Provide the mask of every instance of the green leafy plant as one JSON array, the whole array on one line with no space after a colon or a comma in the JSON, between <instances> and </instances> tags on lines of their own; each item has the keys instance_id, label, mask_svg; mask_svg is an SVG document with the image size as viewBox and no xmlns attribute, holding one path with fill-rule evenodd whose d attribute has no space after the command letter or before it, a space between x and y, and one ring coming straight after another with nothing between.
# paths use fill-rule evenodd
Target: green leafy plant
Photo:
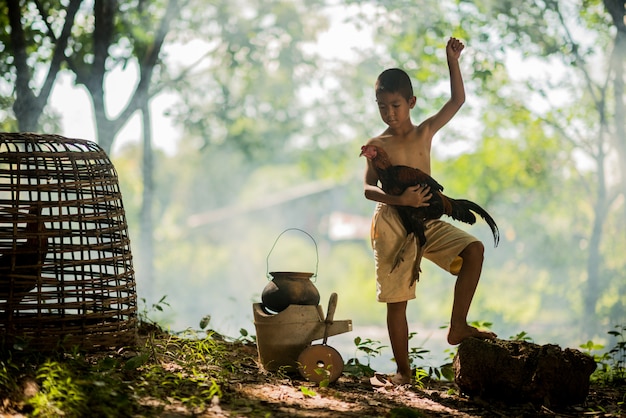
<instances>
[{"instance_id":1,"label":"green leafy plant","mask_svg":"<svg viewBox=\"0 0 626 418\"><path fill-rule=\"evenodd\" d=\"M597 356L598 355L593 352L596 351L604 349L604 345L595 343L591 340L589 340L585 343L580 345L579 348L580 348L589 355L593 357L597 360L601 358Z\"/></svg>"},{"instance_id":2,"label":"green leafy plant","mask_svg":"<svg viewBox=\"0 0 626 418\"><path fill-rule=\"evenodd\" d=\"M420 347L410 347L409 354L409 363L412 367L417 364L418 360L424 360L424 355L430 352L430 350ZM411 332L409 335L409 342L418 334L415 332Z\"/></svg>"},{"instance_id":3,"label":"green leafy plant","mask_svg":"<svg viewBox=\"0 0 626 418\"><path fill-rule=\"evenodd\" d=\"M427 368L421 367L426 373L429 378L453 380L454 379L453 360L456 352L456 348L451 349L445 349L444 351L447 355L448 361L437 367L433 366ZM424 355L430 352L430 350L420 347L410 347L409 360L412 367L416 365L418 359L424 360ZM413 339L417 333L409 333L409 340ZM440 326L440 330L448 327L448 324ZM418 369L416 373L421 373ZM422 375L421 380L425 379Z\"/></svg>"},{"instance_id":4,"label":"green leafy plant","mask_svg":"<svg viewBox=\"0 0 626 418\"><path fill-rule=\"evenodd\" d=\"M372 358L380 355L382 351L387 346L381 345L380 341L368 339L364 340L357 336L354 340L355 348L355 356L347 361L344 367L344 373L358 377L367 376L372 376L375 374L375 370L370 367ZM365 353L367 363L365 364L358 359L358 353L360 352Z\"/></svg>"},{"instance_id":5,"label":"green leafy plant","mask_svg":"<svg viewBox=\"0 0 626 418\"><path fill-rule=\"evenodd\" d=\"M509 337L510 340L518 341L533 342L533 340L525 331L521 331L521 332L513 336Z\"/></svg>"},{"instance_id":6,"label":"green leafy plant","mask_svg":"<svg viewBox=\"0 0 626 418\"><path fill-rule=\"evenodd\" d=\"M317 396L317 392L314 390L306 386L300 386L300 390L302 394L306 397L313 397Z\"/></svg>"},{"instance_id":7,"label":"green leafy plant","mask_svg":"<svg viewBox=\"0 0 626 418\"><path fill-rule=\"evenodd\" d=\"M469 325L473 326L480 329L491 329L491 328L493 325L493 323L488 321L482 321L478 320L480 321L473 321L469 322Z\"/></svg>"},{"instance_id":8,"label":"green leafy plant","mask_svg":"<svg viewBox=\"0 0 626 418\"><path fill-rule=\"evenodd\" d=\"M165 388L170 399L178 401L188 407L203 410L207 408L214 397L223 397L221 383L227 380L228 369L233 367L233 363L228 360L228 352L219 335L209 332L205 338L199 338L197 332L192 330L185 330L180 337L171 335L161 339L149 339L146 344L147 352L153 353L151 361L146 361L146 356L138 357L134 363L137 367L136 371L140 373L139 380L136 390L140 395L155 397L161 396L161 391ZM155 387L154 382L160 382Z\"/></svg>"},{"instance_id":9,"label":"green leafy plant","mask_svg":"<svg viewBox=\"0 0 626 418\"><path fill-rule=\"evenodd\" d=\"M76 417L82 413L88 413L87 405L87 398L82 387L67 366L52 360L49 360L40 366L37 372L37 380L41 382L41 390L36 393L28 402L33 408L33 416L40 417L50 417L63 415L63 411L72 411Z\"/></svg>"},{"instance_id":10,"label":"green leafy plant","mask_svg":"<svg viewBox=\"0 0 626 418\"><path fill-rule=\"evenodd\" d=\"M249 333L246 329L242 328L241 328L239 332L240 334L236 341L239 341L246 344L256 344L256 336Z\"/></svg>"},{"instance_id":11,"label":"green leafy plant","mask_svg":"<svg viewBox=\"0 0 626 418\"><path fill-rule=\"evenodd\" d=\"M151 312L163 312L165 307L170 307L169 303L166 301L167 295L163 295L158 302L151 304L150 311L148 308L147 302L145 298L140 298L140 309L138 313L138 317L141 322L152 324L156 324L156 321L151 319L149 316Z\"/></svg>"},{"instance_id":12,"label":"green leafy plant","mask_svg":"<svg viewBox=\"0 0 626 418\"><path fill-rule=\"evenodd\" d=\"M415 369L414 376L415 381L414 384L416 387L423 388L425 387L425 379L429 378L430 376L430 372L425 370L424 368L419 368L419 367Z\"/></svg>"},{"instance_id":13,"label":"green leafy plant","mask_svg":"<svg viewBox=\"0 0 626 418\"><path fill-rule=\"evenodd\" d=\"M622 383L626 381L626 324L621 326L615 326L615 330L609 331L608 334L616 338L616 344L608 353L611 359L613 371L613 379L617 380Z\"/></svg>"},{"instance_id":14,"label":"green leafy plant","mask_svg":"<svg viewBox=\"0 0 626 418\"><path fill-rule=\"evenodd\" d=\"M19 368L12 360L10 353L6 353L7 357L5 361L5 359L0 360L0 394L9 393L16 391L18 389L19 385L15 378L16 374L19 372Z\"/></svg>"},{"instance_id":15,"label":"green leafy plant","mask_svg":"<svg viewBox=\"0 0 626 418\"><path fill-rule=\"evenodd\" d=\"M254 358L244 358L232 352L233 346L242 343L236 340L231 344L226 344L224 337L212 331L206 331L206 337L200 337L195 330L186 330L177 335L166 333L153 326L143 346L100 354L87 355L77 350L69 352L52 352L45 356L37 353L22 356L18 362L8 355L0 363L0 380L3 384L1 391L6 391L5 398L11 398L13 393L18 393L22 388L15 382L33 381L34 390L25 403L31 415L38 417L80 417L89 415L107 417L122 417L139 416L142 408L137 399L161 399L167 403L178 402L196 413L202 413L218 398L223 397L223 386L233 371L241 372L241 368L256 364Z\"/></svg>"},{"instance_id":16,"label":"green leafy plant","mask_svg":"<svg viewBox=\"0 0 626 418\"><path fill-rule=\"evenodd\" d=\"M211 315L205 315L205 316L201 318L199 325L200 329L204 330L209 324L211 319Z\"/></svg>"},{"instance_id":17,"label":"green leafy plant","mask_svg":"<svg viewBox=\"0 0 626 418\"><path fill-rule=\"evenodd\" d=\"M599 352L606 347L601 344L597 344L590 340L580 346L585 352L594 358L598 366L592 375L592 379L609 384L614 383L623 384L626 380L626 326L623 325L619 326L615 326L615 330L608 331L608 334L616 339L615 345L607 352Z\"/></svg>"},{"instance_id":18,"label":"green leafy plant","mask_svg":"<svg viewBox=\"0 0 626 418\"><path fill-rule=\"evenodd\" d=\"M455 377L452 369L452 362L446 363L438 367L429 366L428 368L420 367L417 366L419 360L424 360L426 355L431 351L420 346L418 347L410 347L409 354L409 362L412 369L415 370L415 379L418 387L424 387L424 378L434 378L441 379L442 377L451 380ZM409 333L409 342L418 334L416 332Z\"/></svg>"},{"instance_id":19,"label":"green leafy plant","mask_svg":"<svg viewBox=\"0 0 626 418\"><path fill-rule=\"evenodd\" d=\"M443 378L449 381L453 381L455 376L454 371L453 362L448 362L443 364L437 368L432 369L431 378L433 374L439 379Z\"/></svg>"},{"instance_id":20,"label":"green leafy plant","mask_svg":"<svg viewBox=\"0 0 626 418\"><path fill-rule=\"evenodd\" d=\"M321 363L323 364L318 364L318 367L316 367L311 371L322 378L318 383L318 387L328 387L330 384L330 377L332 374L333 364L325 364ZM304 372L308 374L307 366L299 363L299 367L302 367Z\"/></svg>"}]
</instances>

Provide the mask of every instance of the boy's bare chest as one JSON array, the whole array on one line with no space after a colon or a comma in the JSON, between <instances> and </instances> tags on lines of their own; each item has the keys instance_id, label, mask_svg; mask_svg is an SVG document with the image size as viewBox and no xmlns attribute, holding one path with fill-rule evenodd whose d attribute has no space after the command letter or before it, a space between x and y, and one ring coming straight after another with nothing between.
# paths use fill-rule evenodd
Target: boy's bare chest
<instances>
[{"instance_id":1,"label":"boy's bare chest","mask_svg":"<svg viewBox=\"0 0 626 418\"><path fill-rule=\"evenodd\" d=\"M393 165L403 165L415 168L418 168L430 174L430 142L416 138L412 140L395 140L391 138L386 142L384 148L389 156L390 160Z\"/></svg>"}]
</instances>

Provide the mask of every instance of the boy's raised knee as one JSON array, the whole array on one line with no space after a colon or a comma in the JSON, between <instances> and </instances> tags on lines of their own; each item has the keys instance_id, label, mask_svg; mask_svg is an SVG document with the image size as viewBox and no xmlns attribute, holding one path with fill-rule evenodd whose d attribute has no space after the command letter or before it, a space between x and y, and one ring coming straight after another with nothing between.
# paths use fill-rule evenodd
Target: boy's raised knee
<instances>
[{"instance_id":1,"label":"boy's raised knee","mask_svg":"<svg viewBox=\"0 0 626 418\"><path fill-rule=\"evenodd\" d=\"M459 255L464 259L478 259L482 260L484 257L484 246L482 242L478 241L474 241L467 246Z\"/></svg>"}]
</instances>

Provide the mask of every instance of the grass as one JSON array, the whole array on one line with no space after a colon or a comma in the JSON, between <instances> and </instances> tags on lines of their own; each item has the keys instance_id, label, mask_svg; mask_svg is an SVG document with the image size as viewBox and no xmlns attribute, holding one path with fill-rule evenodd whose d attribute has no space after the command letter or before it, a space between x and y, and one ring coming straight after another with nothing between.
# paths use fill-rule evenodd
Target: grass
<instances>
[{"instance_id":1,"label":"grass","mask_svg":"<svg viewBox=\"0 0 626 418\"><path fill-rule=\"evenodd\" d=\"M598 344L590 340L579 347L588 354L592 356L598 365L598 367L591 377L592 381L594 381L605 384L622 384L626 383L626 325L614 326L614 329L606 332L613 337L615 341L615 345L607 351L602 351L605 349L604 345Z\"/></svg>"},{"instance_id":2,"label":"grass","mask_svg":"<svg viewBox=\"0 0 626 418\"><path fill-rule=\"evenodd\" d=\"M228 381L231 372L256 366L253 359L233 357L232 344L243 346L243 342L235 341L228 344L224 337L211 331L202 336L192 331L176 336L160 332L150 324L143 324L151 329L145 337L143 346L100 354L70 353L49 353L45 355L35 352L17 354L3 351L0 363L0 398L14 410L35 417L72 417L95 416L103 417L158 416L162 407L150 407L151 399L160 400L154 404L177 403L192 411L204 411L214 400L223 397L222 385Z\"/></svg>"},{"instance_id":3,"label":"grass","mask_svg":"<svg viewBox=\"0 0 626 418\"><path fill-rule=\"evenodd\" d=\"M35 417L81 417L86 416L113 417L160 416L169 405L181 406L192 414L200 414L230 395L233 382L245 380L248 375L251 381L258 381L260 373L256 359L255 338L242 329L238 338L226 338L210 330L186 331L175 335L164 332L155 324L144 319L140 326L141 342L140 346L101 353L90 354L79 352L22 352L3 349L0 353L0 399L3 403L0 412L20 414ZM599 365L591 380L606 385L624 385L626 376L626 326L618 326L608 332L616 344L604 352L604 347L589 341L580 347L594 357ZM355 342L355 356L347 361L343 374L359 377L374 375L369 361L387 348L378 341L356 337ZM427 379L452 379L447 363L438 368L416 368L416 386L420 388ZM415 366L428 350L415 346L411 351L411 362ZM316 390L308 385L300 388L303 397L316 397ZM404 411L397 408L392 416L404 416ZM516 337L521 340L530 339L525 332ZM622 410L626 399L622 398L616 401ZM204 325L208 325L208 320L203 317Z\"/></svg>"}]
</instances>

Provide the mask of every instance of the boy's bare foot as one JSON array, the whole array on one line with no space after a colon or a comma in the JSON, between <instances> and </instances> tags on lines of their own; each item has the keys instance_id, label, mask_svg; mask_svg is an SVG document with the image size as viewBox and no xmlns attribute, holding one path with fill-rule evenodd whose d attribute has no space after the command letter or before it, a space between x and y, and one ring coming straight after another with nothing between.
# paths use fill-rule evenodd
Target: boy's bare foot
<instances>
[{"instance_id":1,"label":"boy's bare foot","mask_svg":"<svg viewBox=\"0 0 626 418\"><path fill-rule=\"evenodd\" d=\"M401 385L410 384L411 382L411 375L406 376L399 373L396 373L396 374L390 377L390 381L395 385Z\"/></svg>"},{"instance_id":2,"label":"boy's bare foot","mask_svg":"<svg viewBox=\"0 0 626 418\"><path fill-rule=\"evenodd\" d=\"M376 373L370 380L371 385L375 387L379 387L390 388L392 387L406 385L411 383L411 376L405 376L399 373L392 375L385 375Z\"/></svg>"},{"instance_id":3,"label":"boy's bare foot","mask_svg":"<svg viewBox=\"0 0 626 418\"><path fill-rule=\"evenodd\" d=\"M486 331L480 330L472 326L466 324L465 326L461 327L450 327L447 338L449 344L456 345L460 343L465 339L470 337L474 337L482 339L494 339L498 336L496 334L490 331Z\"/></svg>"}]
</instances>

